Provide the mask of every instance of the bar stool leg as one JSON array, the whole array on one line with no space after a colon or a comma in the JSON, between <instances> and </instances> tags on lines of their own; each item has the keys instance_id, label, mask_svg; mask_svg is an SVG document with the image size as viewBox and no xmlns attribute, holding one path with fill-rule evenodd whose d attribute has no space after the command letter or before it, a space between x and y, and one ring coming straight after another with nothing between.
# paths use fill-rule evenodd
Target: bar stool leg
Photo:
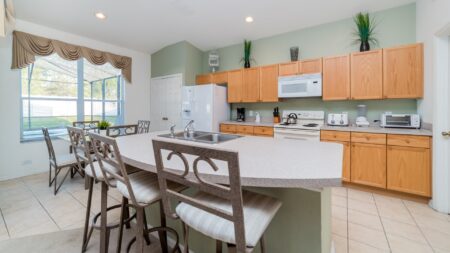
<instances>
[{"instance_id":1,"label":"bar stool leg","mask_svg":"<svg viewBox=\"0 0 450 253\"><path fill-rule=\"evenodd\" d=\"M144 233L143 235L146 241L146 244L149 245L150 245L151 241L150 243L150 237L148 233L148 226L145 210L144 208L144 216L143 214L144 222Z\"/></svg>"},{"instance_id":2,"label":"bar stool leg","mask_svg":"<svg viewBox=\"0 0 450 253\"><path fill-rule=\"evenodd\" d=\"M106 183L107 182L101 182L101 216L100 243L100 253L107 253L108 251L108 247L107 243L108 243L106 236L107 238L107 193L108 187Z\"/></svg>"},{"instance_id":3,"label":"bar stool leg","mask_svg":"<svg viewBox=\"0 0 450 253\"><path fill-rule=\"evenodd\" d=\"M160 240L162 252L164 253L168 253L167 235L166 231L163 230L158 232ZM159 201L160 213L160 219L161 227L166 227L166 218L164 210L162 201Z\"/></svg>"},{"instance_id":4,"label":"bar stool leg","mask_svg":"<svg viewBox=\"0 0 450 253\"><path fill-rule=\"evenodd\" d=\"M130 217L130 213L129 208L128 206L129 202L127 198L125 198L125 206L126 206L124 210L124 219L126 220ZM127 222L126 224L126 228L129 229L131 228L130 222Z\"/></svg>"},{"instance_id":5,"label":"bar stool leg","mask_svg":"<svg viewBox=\"0 0 450 253\"><path fill-rule=\"evenodd\" d=\"M265 248L266 248L265 244L264 235L262 235L260 239L260 241L261 253L265 253Z\"/></svg>"},{"instance_id":6,"label":"bar stool leg","mask_svg":"<svg viewBox=\"0 0 450 253\"><path fill-rule=\"evenodd\" d=\"M125 209L128 209L127 204L127 198L123 197L122 200L121 211L120 218L120 222L118 236L117 248L116 252L119 253L121 252L122 239L123 235L124 221L126 218L124 217Z\"/></svg>"},{"instance_id":7,"label":"bar stool leg","mask_svg":"<svg viewBox=\"0 0 450 253\"><path fill-rule=\"evenodd\" d=\"M89 188L87 205L86 209L86 213L84 230L83 237L82 252L85 252L86 250L88 238L88 234L89 222L90 218L91 206L93 190L93 185L94 181L93 178L89 177L87 177L89 181Z\"/></svg>"},{"instance_id":8,"label":"bar stool leg","mask_svg":"<svg viewBox=\"0 0 450 253\"><path fill-rule=\"evenodd\" d=\"M136 245L135 252L138 253L143 253L144 249L144 244L143 240L144 240L143 236L144 230L144 209L145 208L136 206L137 223L136 226Z\"/></svg>"},{"instance_id":9,"label":"bar stool leg","mask_svg":"<svg viewBox=\"0 0 450 253\"><path fill-rule=\"evenodd\" d=\"M216 240L216 253L222 253L222 242L220 240Z\"/></svg>"},{"instance_id":10,"label":"bar stool leg","mask_svg":"<svg viewBox=\"0 0 450 253\"><path fill-rule=\"evenodd\" d=\"M184 248L183 252L185 253L189 253L188 239L189 237L189 228L183 221L182 224L184 240Z\"/></svg>"}]
</instances>

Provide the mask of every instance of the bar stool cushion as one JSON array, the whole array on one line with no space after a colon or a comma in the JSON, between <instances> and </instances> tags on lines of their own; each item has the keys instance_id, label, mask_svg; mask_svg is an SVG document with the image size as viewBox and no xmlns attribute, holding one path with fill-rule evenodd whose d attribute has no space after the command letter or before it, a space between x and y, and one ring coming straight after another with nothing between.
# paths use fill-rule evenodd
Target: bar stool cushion
<instances>
[{"instance_id":1,"label":"bar stool cushion","mask_svg":"<svg viewBox=\"0 0 450 253\"><path fill-rule=\"evenodd\" d=\"M95 174L97 180L101 181L105 181L104 176L101 170L100 166L98 162L94 162L92 163ZM108 164L104 162L103 164L105 168L115 173L119 173L120 175L120 171L115 167ZM90 177L93 177L94 179L94 175L90 166L87 166L85 169L85 173ZM116 181L113 176L109 175L108 177L109 181L109 183L115 186L116 182Z\"/></svg>"},{"instance_id":2,"label":"bar stool cushion","mask_svg":"<svg viewBox=\"0 0 450 253\"><path fill-rule=\"evenodd\" d=\"M57 166L61 167L74 166L78 165L76 158L74 155L75 154L62 154L60 155L56 155L56 160Z\"/></svg>"},{"instance_id":3,"label":"bar stool cushion","mask_svg":"<svg viewBox=\"0 0 450 253\"><path fill-rule=\"evenodd\" d=\"M276 199L263 195L247 191L243 191L243 198L244 220L245 232L247 247L255 247L276 213L281 206L281 202ZM190 227L202 233L207 236L226 243L235 244L235 237L234 226L232 222L183 202L176 207L176 212L180 219ZM230 212L232 212L231 204L227 201L218 197L203 193L196 194L195 199L207 203L207 205Z\"/></svg>"},{"instance_id":4,"label":"bar stool cushion","mask_svg":"<svg viewBox=\"0 0 450 253\"><path fill-rule=\"evenodd\" d=\"M160 200L161 198L160 190L157 175L154 173L142 171L128 175L131 187L136 199L137 203L144 205L148 205ZM119 181L117 183L117 190L126 198L130 199L130 195L127 188L125 184ZM176 191L180 191L184 188L178 184L174 183L169 183L168 187Z\"/></svg>"}]
</instances>

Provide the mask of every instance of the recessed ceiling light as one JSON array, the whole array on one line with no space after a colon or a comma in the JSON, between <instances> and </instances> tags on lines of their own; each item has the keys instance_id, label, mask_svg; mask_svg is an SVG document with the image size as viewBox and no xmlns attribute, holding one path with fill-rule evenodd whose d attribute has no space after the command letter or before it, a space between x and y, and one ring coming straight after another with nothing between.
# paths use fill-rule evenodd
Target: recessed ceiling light
<instances>
[{"instance_id":1,"label":"recessed ceiling light","mask_svg":"<svg viewBox=\"0 0 450 253\"><path fill-rule=\"evenodd\" d=\"M249 16L245 18L245 21L248 23L250 23L254 21L253 18L254 17Z\"/></svg>"},{"instance_id":2,"label":"recessed ceiling light","mask_svg":"<svg viewBox=\"0 0 450 253\"><path fill-rule=\"evenodd\" d=\"M107 18L105 14L101 12L96 12L95 14L96 18L101 19L99 20L103 20Z\"/></svg>"}]
</instances>

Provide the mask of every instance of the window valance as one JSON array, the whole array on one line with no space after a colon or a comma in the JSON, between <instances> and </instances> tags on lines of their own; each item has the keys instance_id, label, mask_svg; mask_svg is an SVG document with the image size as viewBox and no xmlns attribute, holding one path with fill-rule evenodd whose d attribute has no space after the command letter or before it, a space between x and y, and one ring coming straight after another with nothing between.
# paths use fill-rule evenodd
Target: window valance
<instances>
[{"instance_id":1,"label":"window valance","mask_svg":"<svg viewBox=\"0 0 450 253\"><path fill-rule=\"evenodd\" d=\"M85 47L70 44L56 40L49 39L18 31L13 31L13 50L12 69L18 69L26 67L35 61L35 56L47 56L56 53L62 58L70 61L77 60L83 57L91 63L95 65L102 65L108 62L109 63L116 68L121 69L123 77L129 82L132 80L131 75L132 59L129 57L121 56L106 52L96 50Z\"/></svg>"}]
</instances>

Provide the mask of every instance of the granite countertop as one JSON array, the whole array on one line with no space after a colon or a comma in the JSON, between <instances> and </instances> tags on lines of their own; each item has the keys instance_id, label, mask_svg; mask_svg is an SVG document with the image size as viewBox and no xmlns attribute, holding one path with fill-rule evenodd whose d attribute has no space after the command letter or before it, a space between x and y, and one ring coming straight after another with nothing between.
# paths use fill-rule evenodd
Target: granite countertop
<instances>
[{"instance_id":1,"label":"granite countertop","mask_svg":"<svg viewBox=\"0 0 450 253\"><path fill-rule=\"evenodd\" d=\"M225 124L240 125L256 126L273 127L276 123L271 122L267 121L262 121L258 123L253 121L249 121L241 122L229 120L230 121L225 121L221 122L221 124Z\"/></svg>"},{"instance_id":2,"label":"granite countertop","mask_svg":"<svg viewBox=\"0 0 450 253\"><path fill-rule=\"evenodd\" d=\"M124 162L146 171L156 172L153 148L151 140L155 139L196 146L235 151L239 153L241 180L242 186L248 186L269 188L273 187L282 188L306 188L320 191L325 187L341 186L343 145L335 143L302 141L286 139L279 139L251 136L247 136L217 144L209 144L158 137L164 131L145 134L124 136L116 139L122 155ZM218 183L226 183L228 171L224 162L217 164L219 170L215 172L205 163L200 163L199 171L205 179ZM185 169L180 159L173 159L165 164L166 167L181 170ZM193 157L187 157L192 166Z\"/></svg>"},{"instance_id":3,"label":"granite countertop","mask_svg":"<svg viewBox=\"0 0 450 253\"><path fill-rule=\"evenodd\" d=\"M428 136L432 136L433 134L431 130L425 129L416 129L394 128L384 128L376 125L367 127L347 126L336 126L322 125L321 130L341 131L352 132L362 132L373 133L392 134L415 135Z\"/></svg>"}]
</instances>

